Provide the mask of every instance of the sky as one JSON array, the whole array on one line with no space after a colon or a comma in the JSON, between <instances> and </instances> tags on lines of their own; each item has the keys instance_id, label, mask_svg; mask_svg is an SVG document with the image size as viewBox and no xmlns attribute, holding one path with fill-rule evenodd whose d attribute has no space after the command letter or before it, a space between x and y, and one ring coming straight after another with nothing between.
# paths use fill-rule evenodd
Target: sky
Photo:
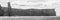
<instances>
[{"instance_id":1,"label":"sky","mask_svg":"<svg viewBox=\"0 0 60 20\"><path fill-rule=\"evenodd\" d=\"M37 1L38 3L25 3L26 1L31 1L31 0L0 0L0 4L5 7L9 7L7 6L7 2L11 2L12 3L13 2L14 5L16 3L17 5L14 6L14 8L19 8L19 6L22 4L24 5L25 4L25 7L27 4L30 4L28 6L30 5L30 7L32 7L35 6L36 7L36 5L33 4L39 4L39 5L43 5L42 7L45 7L47 5L47 7L52 7L51 3L53 3L55 1L57 2L58 0L49 0L50 2L47 2L47 3L43 2L44 4L41 3L41 4L39 2L41 2L41 1ZM32 4L33 6L31 6ZM23 2L23 3L20 3ZM33 0L34 1L34 0ZM36 1L36 0L35 1ZM19 2L20 1L20 2ZM53 2L52 1L53 1ZM19 3L19 4L18 3ZM13 7L13 6L12 7Z\"/></svg>"},{"instance_id":2,"label":"sky","mask_svg":"<svg viewBox=\"0 0 60 20\"><path fill-rule=\"evenodd\" d=\"M0 4L3 6L7 6L7 2L11 2L18 1L27 1L25 0L0 0ZM29 0L29 1L30 1L31 0Z\"/></svg>"},{"instance_id":3,"label":"sky","mask_svg":"<svg viewBox=\"0 0 60 20\"><path fill-rule=\"evenodd\" d=\"M31 3L25 3L25 1L32 1L32 0L0 0L0 3L3 7L9 7L7 6L7 2L11 2L12 3L12 2L15 2L13 4L15 4L16 3L18 5L12 6L12 8L17 8L17 9L20 9L21 6L20 5L21 3L20 2L22 1L23 3L25 3L25 6L24 7L26 6L26 4L29 4L27 7L32 4ZM51 3L54 3L52 1L58 1L58 0L50 0L51 2L48 2L48 4L46 3L46 4L42 4L42 3L40 4L40 3L36 3L36 4L39 4L38 7L39 7L39 5L41 6L42 5L42 7L41 8L45 8L46 5L49 8L51 7L51 8L55 8L51 6ZM35 6L36 7L36 5L33 5L34 3L32 5L34 6L29 6L32 7ZM17 1L21 1L17 3ZM41 2L41 1L38 1L38 2ZM19 5L18 3L20 3ZM23 5L22 8L23 8ZM34 0L33 0L34 1ZM36 0L35 0L36 1ZM24 2L23 1L24 1ZM44 2L45 3L45 2ZM24 4L23 4L24 5ZM49 5L50 4L50 5Z\"/></svg>"},{"instance_id":4,"label":"sky","mask_svg":"<svg viewBox=\"0 0 60 20\"><path fill-rule=\"evenodd\" d=\"M15 0L0 0L0 4L3 6L7 6L7 2L17 1Z\"/></svg>"}]
</instances>

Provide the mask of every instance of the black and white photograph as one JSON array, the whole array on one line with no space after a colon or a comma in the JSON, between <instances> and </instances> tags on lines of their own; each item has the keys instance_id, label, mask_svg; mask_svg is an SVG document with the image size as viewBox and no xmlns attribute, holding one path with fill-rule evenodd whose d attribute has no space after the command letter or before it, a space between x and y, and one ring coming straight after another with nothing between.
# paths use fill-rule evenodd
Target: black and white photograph
<instances>
[{"instance_id":1,"label":"black and white photograph","mask_svg":"<svg viewBox=\"0 0 60 20\"><path fill-rule=\"evenodd\" d=\"M60 0L0 0L0 16L1 20L6 20L4 19L8 20L56 20L57 18L55 18L60 16ZM14 18L14 19L10 19L10 18ZM16 17L18 19L15 19ZM52 19L51 18L52 16ZM8 18L9 19L7 19L7 18ZM22 19L22 18L23 18L24 19ZM26 18L27 19L25 19L25 18ZM42 18L43 18L44 19L42 19ZM46 18L47 19L45 19L45 18ZM59 19L60 18L58 18L58 19Z\"/></svg>"},{"instance_id":2,"label":"black and white photograph","mask_svg":"<svg viewBox=\"0 0 60 20\"><path fill-rule=\"evenodd\" d=\"M12 1L12 0L10 0L8 1L6 0L6 1L4 0L4 2L1 0L1 4L0 4L0 16L56 16L56 9L54 9L59 7L55 7L59 5L57 3L60 3L56 1L52 1L50 0L50 1L47 0L26 0L24 1L24 0L17 0L17 1ZM47 1L48 1L48 2ZM51 2L50 1L51 1ZM56 6L55 6L56 5Z\"/></svg>"}]
</instances>

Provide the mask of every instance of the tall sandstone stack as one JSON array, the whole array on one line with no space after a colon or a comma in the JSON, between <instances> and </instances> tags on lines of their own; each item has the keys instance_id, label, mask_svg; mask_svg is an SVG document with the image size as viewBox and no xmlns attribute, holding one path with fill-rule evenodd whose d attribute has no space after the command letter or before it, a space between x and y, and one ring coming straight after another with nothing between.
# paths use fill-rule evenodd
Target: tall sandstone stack
<instances>
[{"instance_id":1,"label":"tall sandstone stack","mask_svg":"<svg viewBox=\"0 0 60 20\"><path fill-rule=\"evenodd\" d=\"M10 17L11 9L10 2L8 2L8 14Z\"/></svg>"}]
</instances>

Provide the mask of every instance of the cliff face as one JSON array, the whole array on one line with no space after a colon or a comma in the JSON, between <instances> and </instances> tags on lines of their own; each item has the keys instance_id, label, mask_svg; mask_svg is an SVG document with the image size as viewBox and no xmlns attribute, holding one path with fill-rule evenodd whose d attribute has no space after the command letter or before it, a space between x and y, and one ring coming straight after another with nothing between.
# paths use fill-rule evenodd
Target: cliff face
<instances>
[{"instance_id":1,"label":"cliff face","mask_svg":"<svg viewBox=\"0 0 60 20\"><path fill-rule=\"evenodd\" d=\"M18 9L12 8L11 11L10 15L13 16L56 16L56 12L55 9ZM6 13L9 13L5 11L7 11L7 8L3 8L3 10L4 10L6 15L9 15Z\"/></svg>"},{"instance_id":2,"label":"cliff face","mask_svg":"<svg viewBox=\"0 0 60 20\"><path fill-rule=\"evenodd\" d=\"M55 9L29 9L25 10L19 10L21 11L17 10L15 11L14 9L11 14L13 14L19 16L19 15L22 16L55 16L56 14L54 10Z\"/></svg>"}]
</instances>

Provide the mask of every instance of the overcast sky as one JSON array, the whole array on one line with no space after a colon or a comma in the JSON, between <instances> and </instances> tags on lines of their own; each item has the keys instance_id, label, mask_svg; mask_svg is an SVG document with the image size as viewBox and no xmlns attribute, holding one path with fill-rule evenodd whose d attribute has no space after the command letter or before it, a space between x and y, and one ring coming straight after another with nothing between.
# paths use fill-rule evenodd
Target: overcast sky
<instances>
[{"instance_id":1,"label":"overcast sky","mask_svg":"<svg viewBox=\"0 0 60 20\"><path fill-rule=\"evenodd\" d=\"M11 2L18 1L27 1L25 0L0 0L0 4L3 6L7 6L7 2Z\"/></svg>"},{"instance_id":2,"label":"overcast sky","mask_svg":"<svg viewBox=\"0 0 60 20\"><path fill-rule=\"evenodd\" d=\"M0 4L3 6L7 6L7 2L8 2L19 1L17 0L0 0ZM18 0L21 1L23 0Z\"/></svg>"},{"instance_id":3,"label":"overcast sky","mask_svg":"<svg viewBox=\"0 0 60 20\"><path fill-rule=\"evenodd\" d=\"M0 0L0 4L3 6L7 6L7 2L10 2L14 0Z\"/></svg>"}]
</instances>

